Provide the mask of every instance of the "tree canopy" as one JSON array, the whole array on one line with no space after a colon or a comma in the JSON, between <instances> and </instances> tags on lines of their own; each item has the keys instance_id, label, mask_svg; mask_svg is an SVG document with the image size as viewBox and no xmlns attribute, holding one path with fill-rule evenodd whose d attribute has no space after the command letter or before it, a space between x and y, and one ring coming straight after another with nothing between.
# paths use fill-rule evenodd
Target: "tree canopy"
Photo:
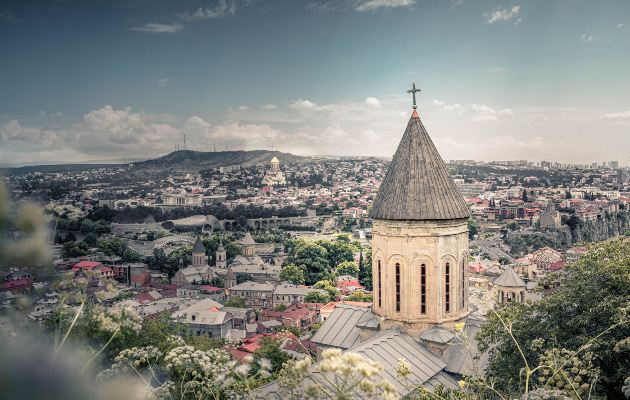
<instances>
[{"instance_id":1,"label":"tree canopy","mask_svg":"<svg viewBox=\"0 0 630 400\"><path fill-rule=\"evenodd\" d=\"M311 285L321 280L330 278L331 274L327 251L324 247L312 242L300 241L294 243L288 256L283 263L283 267L292 264L296 265L302 270L306 285Z\"/></svg>"},{"instance_id":2,"label":"tree canopy","mask_svg":"<svg viewBox=\"0 0 630 400\"><path fill-rule=\"evenodd\" d=\"M282 268L279 279L280 282L287 281L297 285L303 285L305 281L303 271L294 264L288 264Z\"/></svg>"},{"instance_id":3,"label":"tree canopy","mask_svg":"<svg viewBox=\"0 0 630 400\"><path fill-rule=\"evenodd\" d=\"M337 266L337 273L339 276L344 275L349 275L354 277L358 277L359 271L359 269L357 265L352 261L344 261Z\"/></svg>"},{"instance_id":4,"label":"tree canopy","mask_svg":"<svg viewBox=\"0 0 630 400\"><path fill-rule=\"evenodd\" d=\"M554 349L576 351L596 337L588 351L594 355L592 362L599 378L592 395L612 399L623 398L620 391L624 378L630 374L630 358L627 351L616 351L615 347L630 336L630 322L626 313L630 302L630 244L618 241L594 244L576 263L567 265L562 269L541 279L537 290L542 296L541 300L524 304L516 303L498 311L488 313L488 323L482 325L482 330L477 336L480 351L490 350L489 375L496 379L498 390L505 392L516 391L521 381L519 373L525 365L520 353L522 351L530 366L537 366L541 361L540 353ZM531 346L534 339L542 339L541 349L535 352ZM504 327L503 322L512 326L513 341ZM620 322L624 324L607 331L611 327ZM560 283L559 289L553 290L556 283ZM515 341L519 343L520 349L515 345Z\"/></svg>"}]
</instances>

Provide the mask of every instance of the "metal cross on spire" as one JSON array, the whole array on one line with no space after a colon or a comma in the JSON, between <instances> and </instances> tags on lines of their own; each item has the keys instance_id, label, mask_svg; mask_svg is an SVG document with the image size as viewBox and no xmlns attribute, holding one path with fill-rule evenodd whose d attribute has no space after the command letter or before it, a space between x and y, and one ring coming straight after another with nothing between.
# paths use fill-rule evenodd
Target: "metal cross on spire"
<instances>
[{"instance_id":1,"label":"metal cross on spire","mask_svg":"<svg viewBox=\"0 0 630 400\"><path fill-rule=\"evenodd\" d=\"M413 108L414 110L417 109L415 95L415 93L421 91L421 89L416 89L415 87L415 83L413 83L413 88L412 90L408 90L407 93L412 93L413 95Z\"/></svg>"}]
</instances>

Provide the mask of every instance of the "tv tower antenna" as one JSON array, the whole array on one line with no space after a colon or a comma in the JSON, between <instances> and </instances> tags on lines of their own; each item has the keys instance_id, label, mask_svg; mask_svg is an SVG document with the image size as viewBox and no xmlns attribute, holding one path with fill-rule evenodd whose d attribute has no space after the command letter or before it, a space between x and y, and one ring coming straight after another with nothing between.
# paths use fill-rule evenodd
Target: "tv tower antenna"
<instances>
[{"instance_id":1,"label":"tv tower antenna","mask_svg":"<svg viewBox=\"0 0 630 400\"><path fill-rule=\"evenodd\" d=\"M184 143L183 150L186 151L186 142L185 133L184 135Z\"/></svg>"}]
</instances>

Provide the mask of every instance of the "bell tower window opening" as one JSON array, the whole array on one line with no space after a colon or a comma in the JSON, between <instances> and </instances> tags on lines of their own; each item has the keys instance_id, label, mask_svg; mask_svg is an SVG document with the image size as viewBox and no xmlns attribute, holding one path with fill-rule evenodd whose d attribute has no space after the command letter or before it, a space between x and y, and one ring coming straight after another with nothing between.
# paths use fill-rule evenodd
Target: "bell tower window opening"
<instances>
[{"instance_id":1,"label":"bell tower window opening","mask_svg":"<svg viewBox=\"0 0 630 400\"><path fill-rule=\"evenodd\" d=\"M450 265L448 262L445 266L445 310L447 313L450 312Z\"/></svg>"},{"instance_id":2,"label":"bell tower window opening","mask_svg":"<svg viewBox=\"0 0 630 400\"><path fill-rule=\"evenodd\" d=\"M396 262L395 266L396 270L396 312L400 312L401 308L400 301L400 264Z\"/></svg>"},{"instance_id":3,"label":"bell tower window opening","mask_svg":"<svg viewBox=\"0 0 630 400\"><path fill-rule=\"evenodd\" d=\"M422 264L424 265L421 265L421 314L426 314L426 265Z\"/></svg>"},{"instance_id":4,"label":"bell tower window opening","mask_svg":"<svg viewBox=\"0 0 630 400\"><path fill-rule=\"evenodd\" d=\"M379 259L378 264L378 306L381 307L381 262Z\"/></svg>"}]
</instances>

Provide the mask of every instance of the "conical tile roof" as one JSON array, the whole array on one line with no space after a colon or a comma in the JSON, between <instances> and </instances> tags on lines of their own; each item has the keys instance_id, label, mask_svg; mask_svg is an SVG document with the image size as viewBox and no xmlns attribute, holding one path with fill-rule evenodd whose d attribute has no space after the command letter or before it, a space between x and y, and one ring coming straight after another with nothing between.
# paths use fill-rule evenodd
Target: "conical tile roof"
<instances>
[{"instance_id":1,"label":"conical tile roof","mask_svg":"<svg viewBox=\"0 0 630 400\"><path fill-rule=\"evenodd\" d=\"M444 220L470 218L470 212L456 185L415 110L414 111L385 177L376 196L369 215L371 218L395 220Z\"/></svg>"},{"instance_id":2,"label":"conical tile roof","mask_svg":"<svg viewBox=\"0 0 630 400\"><path fill-rule=\"evenodd\" d=\"M495 286L512 287L526 287L526 283L519 277L512 267L508 266L504 272L497 279L494 283Z\"/></svg>"},{"instance_id":3,"label":"conical tile roof","mask_svg":"<svg viewBox=\"0 0 630 400\"><path fill-rule=\"evenodd\" d=\"M217 249L217 252L225 252L225 249L222 242L222 238L220 238L220 243Z\"/></svg>"},{"instance_id":4,"label":"conical tile roof","mask_svg":"<svg viewBox=\"0 0 630 400\"><path fill-rule=\"evenodd\" d=\"M242 241L242 244L245 245L255 245L255 242L250 233L251 232L247 232L245 236Z\"/></svg>"}]
</instances>

